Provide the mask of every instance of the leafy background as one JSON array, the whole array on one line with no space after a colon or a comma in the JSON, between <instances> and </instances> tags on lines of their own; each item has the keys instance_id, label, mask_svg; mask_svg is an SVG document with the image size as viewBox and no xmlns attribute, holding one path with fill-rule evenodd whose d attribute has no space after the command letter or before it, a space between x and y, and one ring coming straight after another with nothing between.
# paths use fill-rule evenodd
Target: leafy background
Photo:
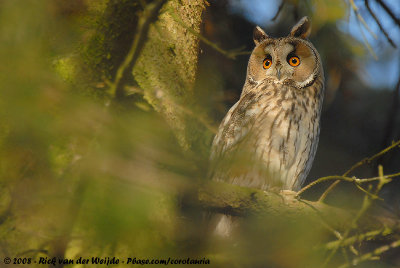
<instances>
[{"instance_id":1,"label":"leafy background","mask_svg":"<svg viewBox=\"0 0 400 268\"><path fill-rule=\"evenodd\" d=\"M202 211L196 207L182 205L183 196L192 194L194 183L206 179L209 149L214 131L229 107L238 99L245 77L248 54L230 58L204 43L200 43L199 62L193 62L193 68L198 70L192 96L179 104L173 102L191 123L186 126L185 133L194 139L185 147L171 126L171 120L165 120L144 95L134 76L126 79L126 94L115 97L107 90L131 42L142 4L147 5L153 1L91 0L54 1L12 0L0 3L0 183L0 256L18 257L61 256L73 258L80 256L134 256L142 258L185 257L189 256L208 257L214 264L251 266L252 262L265 261L274 267L318 266L326 252L313 245L332 239L331 235L310 228L307 219L298 219L294 222L269 217L250 221L239 238L239 246L219 241L210 241L201 236L199 228ZM365 9L362 1L355 1L378 39L374 41L366 31L366 37L379 60L374 60L360 34L354 13L347 2L326 0L322 1L287 1L276 20L270 21L280 5L272 1L232 1L207 1L201 28L202 36L226 51L239 48L246 52L253 48L252 31L255 23L260 24L272 36L285 36L298 18L307 13L311 17L313 24L312 40L323 57L327 88L319 149L308 182L322 176L344 173L353 163L382 149L400 137L399 96L394 94L399 71L399 52L390 46ZM329 197L328 203L359 209L363 196L351 184L342 183ZM395 180L382 189L381 194L385 201L379 203L396 214L400 208L399 185ZM372 6L396 45L400 45L399 28L375 2ZM398 172L400 160L399 149L378 160L386 173ZM109 24L107 12L124 12L126 24ZM360 177L377 176L377 166L375 162L355 174ZM397 262L396 251L391 251L379 265L386 268ZM306 193L305 198L316 199L328 185L322 184ZM399 8L395 0L387 2L399 18ZM358 249L367 252L382 241ZM333 266L344 261L341 255L332 262ZM157 60L151 63L163 66L166 62Z\"/></svg>"}]
</instances>

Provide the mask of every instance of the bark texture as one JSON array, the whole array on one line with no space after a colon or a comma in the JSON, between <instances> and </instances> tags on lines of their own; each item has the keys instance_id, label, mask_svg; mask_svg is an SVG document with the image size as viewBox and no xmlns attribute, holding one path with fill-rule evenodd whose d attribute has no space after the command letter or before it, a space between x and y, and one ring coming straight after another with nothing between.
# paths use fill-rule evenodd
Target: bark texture
<instances>
[{"instance_id":1,"label":"bark texture","mask_svg":"<svg viewBox=\"0 0 400 268\"><path fill-rule=\"evenodd\" d=\"M133 74L135 79L139 85L144 91L144 97L152 106L166 118L175 131L180 143L185 149L189 148L191 143L189 135L186 135L185 111L182 107L189 101L192 94L195 80L197 61L198 63L198 52L199 38L191 33L177 21L177 18L187 26L199 33L204 3L202 0L184 0L182 1L169 1L163 8L158 21L150 27L147 41L136 64L133 69Z\"/></svg>"}]
</instances>

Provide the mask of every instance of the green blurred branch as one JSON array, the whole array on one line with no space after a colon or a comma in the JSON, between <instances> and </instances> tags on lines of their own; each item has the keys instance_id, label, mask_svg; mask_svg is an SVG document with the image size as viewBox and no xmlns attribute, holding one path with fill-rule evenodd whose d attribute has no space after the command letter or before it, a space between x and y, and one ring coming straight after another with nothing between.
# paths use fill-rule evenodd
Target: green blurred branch
<instances>
[{"instance_id":1,"label":"green blurred branch","mask_svg":"<svg viewBox=\"0 0 400 268\"><path fill-rule=\"evenodd\" d=\"M364 198L361 209L358 212L352 220L350 225L347 228L343 236L332 250L326 259L322 267L326 267L326 266L330 261L336 253L339 248L343 247L343 242L347 239L349 235L352 230L357 228L361 219L366 213L367 211L371 206L374 200L378 199L378 195L381 190L383 186L391 181L390 179L384 177L383 173L383 169L382 166L379 166L379 181L378 185L377 185L373 196L371 198L369 195L365 195ZM372 188L371 184L369 188Z\"/></svg>"},{"instance_id":2,"label":"green blurred branch","mask_svg":"<svg viewBox=\"0 0 400 268\"><path fill-rule=\"evenodd\" d=\"M387 236L393 233L389 228L383 228L381 229L375 230L361 234L350 237L341 241L338 240L330 242L324 245L324 248L331 250L335 248L341 243L342 246L350 246L356 243L358 243L371 239L381 236Z\"/></svg>"},{"instance_id":3,"label":"green blurred branch","mask_svg":"<svg viewBox=\"0 0 400 268\"><path fill-rule=\"evenodd\" d=\"M351 264L353 264L350 266L349 264L345 264L338 267L340 268L345 268L358 265L359 264L365 261L379 259L379 256L383 254L385 252L391 249L396 248L400 246L400 240L397 240L387 245L382 246L376 249L371 252L365 254L359 257L354 259Z\"/></svg>"}]
</instances>

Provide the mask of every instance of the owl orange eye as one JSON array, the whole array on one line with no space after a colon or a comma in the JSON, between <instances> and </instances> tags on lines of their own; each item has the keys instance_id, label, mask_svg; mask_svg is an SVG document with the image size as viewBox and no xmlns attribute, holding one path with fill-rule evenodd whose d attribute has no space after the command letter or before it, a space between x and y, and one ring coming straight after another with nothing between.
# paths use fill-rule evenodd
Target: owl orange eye
<instances>
[{"instance_id":1,"label":"owl orange eye","mask_svg":"<svg viewBox=\"0 0 400 268\"><path fill-rule=\"evenodd\" d=\"M268 58L264 59L263 63L263 67L264 69L268 69L270 68L272 64L272 60Z\"/></svg>"},{"instance_id":2,"label":"owl orange eye","mask_svg":"<svg viewBox=\"0 0 400 268\"><path fill-rule=\"evenodd\" d=\"M300 63L300 59L296 56L294 56L289 59L289 64L294 67L298 66Z\"/></svg>"}]
</instances>

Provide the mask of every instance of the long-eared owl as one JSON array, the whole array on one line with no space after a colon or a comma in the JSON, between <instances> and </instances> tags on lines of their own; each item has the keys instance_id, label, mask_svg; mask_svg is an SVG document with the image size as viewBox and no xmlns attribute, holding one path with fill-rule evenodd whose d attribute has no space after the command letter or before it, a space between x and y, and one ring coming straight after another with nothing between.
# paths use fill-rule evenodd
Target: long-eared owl
<instances>
[{"instance_id":1,"label":"long-eared owl","mask_svg":"<svg viewBox=\"0 0 400 268\"><path fill-rule=\"evenodd\" d=\"M311 31L311 25L308 17L303 17L292 29L288 36L280 38L271 38L258 26L254 29L253 38L256 46L251 54L248 64L246 80L239 100L228 112L222 122L214 139L211 152L211 170L210 175L213 180L226 182L238 185L262 189L299 190L304 182L310 170L316 151L319 137L320 119L324 90L324 76L319 54L315 48L307 39Z\"/></svg>"}]
</instances>

